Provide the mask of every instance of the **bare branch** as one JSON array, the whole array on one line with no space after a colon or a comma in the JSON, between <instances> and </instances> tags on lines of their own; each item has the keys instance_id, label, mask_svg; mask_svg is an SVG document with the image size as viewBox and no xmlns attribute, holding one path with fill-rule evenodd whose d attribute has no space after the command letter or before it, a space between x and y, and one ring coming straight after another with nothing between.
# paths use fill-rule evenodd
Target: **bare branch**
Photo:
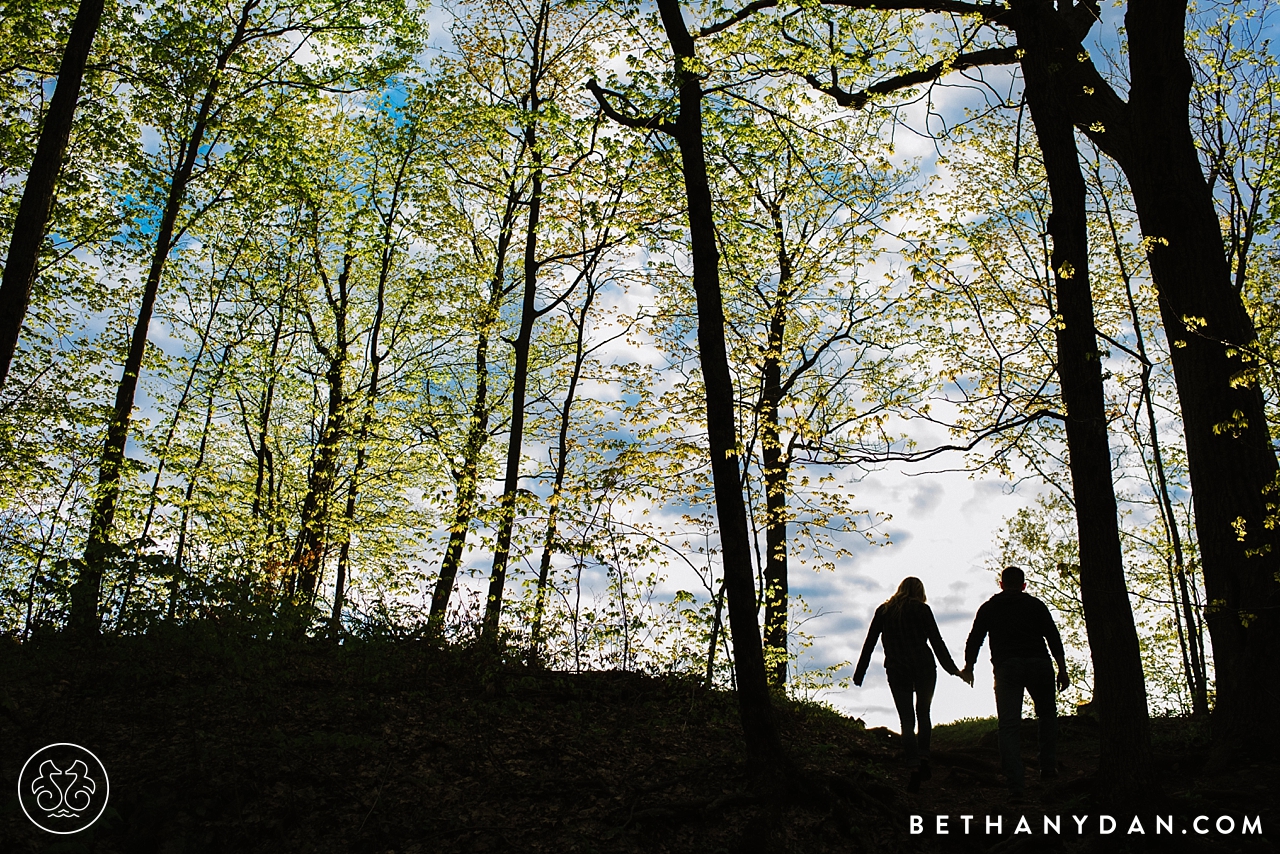
<instances>
[{"instance_id":1,"label":"bare branch","mask_svg":"<svg viewBox=\"0 0 1280 854\"><path fill-rule=\"evenodd\" d=\"M610 119L618 124L635 129L656 130L671 134L674 130L672 124L667 118L660 116L639 116L625 114L616 109L609 101L610 96L618 98L629 106L634 106L624 94L602 88L594 78L587 82L586 86L592 93L600 106L603 113Z\"/></svg>"},{"instance_id":2,"label":"bare branch","mask_svg":"<svg viewBox=\"0 0 1280 854\"><path fill-rule=\"evenodd\" d=\"M958 71L976 67L1010 64L1018 62L1015 47L984 49L956 56L952 59L940 61L926 68L889 78L858 92L849 93L833 81L829 84L823 84L816 75L805 75L805 79L813 88L830 96L841 106L860 110L873 97L888 94L925 83L935 81L951 71Z\"/></svg>"},{"instance_id":3,"label":"bare branch","mask_svg":"<svg viewBox=\"0 0 1280 854\"><path fill-rule=\"evenodd\" d=\"M919 451L889 451L854 454L832 449L820 443L798 442L795 449L813 454L818 454L822 457L811 461L821 464L873 464L891 462L921 462L948 452L969 452L988 438L1010 430L1017 429L1044 418L1066 421L1066 416L1054 410L1044 408L990 427L979 432L966 444L945 444Z\"/></svg>"},{"instance_id":4,"label":"bare branch","mask_svg":"<svg viewBox=\"0 0 1280 854\"><path fill-rule=\"evenodd\" d=\"M1007 6L995 3L972 3L959 0L935 0L928 2L921 0L819 0L822 5L859 9L893 11L897 10L982 16L985 20L993 22L1010 11ZM699 31L700 36L712 35L731 28L759 11L779 6L778 0L755 0L720 22L703 27Z\"/></svg>"},{"instance_id":5,"label":"bare branch","mask_svg":"<svg viewBox=\"0 0 1280 854\"><path fill-rule=\"evenodd\" d=\"M778 0L755 0L740 9L724 20L712 25L702 27L699 32L699 36L708 36L729 29L759 11L769 8L775 8L778 4Z\"/></svg>"}]
</instances>

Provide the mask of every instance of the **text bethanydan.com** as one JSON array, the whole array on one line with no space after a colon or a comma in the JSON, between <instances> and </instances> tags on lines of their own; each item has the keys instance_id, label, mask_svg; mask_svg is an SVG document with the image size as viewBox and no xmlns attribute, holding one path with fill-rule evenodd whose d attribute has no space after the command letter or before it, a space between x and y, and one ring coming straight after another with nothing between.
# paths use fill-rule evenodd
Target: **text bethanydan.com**
<instances>
[{"instance_id":1,"label":"text bethanydan.com","mask_svg":"<svg viewBox=\"0 0 1280 854\"><path fill-rule=\"evenodd\" d=\"M913 835L1020 835L1153 835L1262 835L1261 816L1244 816L1222 815L1217 816L1141 815L1135 814L1118 816L1106 814L1088 815L959 815L938 814L934 815L910 815L908 830Z\"/></svg>"}]
</instances>

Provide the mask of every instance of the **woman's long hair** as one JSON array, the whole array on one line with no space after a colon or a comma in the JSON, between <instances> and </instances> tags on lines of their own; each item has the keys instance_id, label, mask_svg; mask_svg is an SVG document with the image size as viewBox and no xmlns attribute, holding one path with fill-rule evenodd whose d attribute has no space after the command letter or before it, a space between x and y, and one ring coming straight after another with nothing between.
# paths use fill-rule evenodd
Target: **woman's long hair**
<instances>
[{"instance_id":1,"label":"woman's long hair","mask_svg":"<svg viewBox=\"0 0 1280 854\"><path fill-rule=\"evenodd\" d=\"M918 601L924 604L927 600L924 585L920 579L912 576L904 579L900 584L896 592L884 603L888 615L896 617L900 614L907 601Z\"/></svg>"}]
</instances>

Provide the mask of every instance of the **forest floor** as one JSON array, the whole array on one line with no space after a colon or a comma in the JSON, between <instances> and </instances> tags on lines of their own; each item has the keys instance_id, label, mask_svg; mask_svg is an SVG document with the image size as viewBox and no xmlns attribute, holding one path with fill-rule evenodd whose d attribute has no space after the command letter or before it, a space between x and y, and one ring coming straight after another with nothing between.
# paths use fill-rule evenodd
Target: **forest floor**
<instances>
[{"instance_id":1,"label":"forest floor","mask_svg":"<svg viewBox=\"0 0 1280 854\"><path fill-rule=\"evenodd\" d=\"M895 755L897 736L811 703L779 702L779 720L794 769L769 779L746 773L735 697L685 679L616 672L567 673L536 671L462 650L439 650L420 643L244 643L204 633L106 640L86 649L55 639L23 646L0 639L0 852L386 852L513 852L992 851L1273 851L1280 836L1280 767L1244 762L1207 774L1208 746L1192 723L1172 718L1153 722L1162 813L1177 814L1174 835L1157 836L1148 816L1144 835L1126 834L1130 816L1118 814L1115 834L1097 834L1097 814L1109 811L1092 798L1098 750L1095 723L1075 716L1061 722L1060 779L1046 787L1031 768L1028 803L1010 806L999 775L993 719L934 728L934 777L915 795L904 792L909 771ZM16 781L27 756L54 741L85 745L101 759L110 776L110 805L95 826L73 836L55 837L30 825L17 802ZM1193 817L1204 814L1203 828L1229 815L1235 834L1187 832ZM1028 765L1034 765L1035 726L1027 722L1023 742ZM1045 815L1062 815L1062 834L1041 834ZM1262 835L1239 833L1244 816L1260 816ZM1074 831L1070 814L1091 815L1083 837ZM950 815L948 836L932 834L938 814ZM1002 834L986 833L981 824L1002 816ZM1025 814L1034 834L1015 834L1015 822ZM961 815L975 816L971 833L963 834ZM910 833L913 814L929 833Z\"/></svg>"}]
</instances>

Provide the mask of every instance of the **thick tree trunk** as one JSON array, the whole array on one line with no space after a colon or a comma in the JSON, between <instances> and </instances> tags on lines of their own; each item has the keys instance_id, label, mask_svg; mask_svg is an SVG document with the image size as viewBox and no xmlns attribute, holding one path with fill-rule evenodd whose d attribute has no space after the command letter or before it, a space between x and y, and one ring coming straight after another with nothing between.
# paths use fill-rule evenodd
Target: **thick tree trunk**
<instances>
[{"instance_id":1,"label":"thick tree trunk","mask_svg":"<svg viewBox=\"0 0 1280 854\"><path fill-rule=\"evenodd\" d=\"M1060 96L1071 104L1075 124L1123 169L1132 191L1159 301L1180 401L1207 605L1206 616L1213 643L1217 703L1212 717L1219 744L1275 752L1280 740L1269 714L1280 701L1280 531L1266 528L1268 497L1280 470L1268 433L1261 390L1255 376L1256 331L1232 279L1212 195L1199 160L1188 120L1192 74L1185 52L1186 3L1172 0L1130 0L1126 15L1130 84L1127 104L1104 80L1078 46L1080 35L1063 22L1055 36L1077 59L1064 65Z\"/></svg>"},{"instance_id":2,"label":"thick tree trunk","mask_svg":"<svg viewBox=\"0 0 1280 854\"><path fill-rule=\"evenodd\" d=\"M1280 530L1266 527L1280 469L1269 434L1261 390L1256 379L1256 330L1233 280L1211 191L1202 170L1188 120L1192 77L1185 50L1187 2L1175 0L1129 0L1125 17L1130 78L1127 103L1095 68L1081 42L1099 15L1098 0L1025 0L1013 4L1014 15L992 10L990 20L1022 31L1030 20L1045 23L1045 38L1038 46L1019 41L1020 50L1055 54L1057 98L1069 106L1075 125L1121 166L1132 190L1157 291L1181 405L1185 437L1216 672L1215 734L1221 744L1277 752L1280 736L1268 717L1280 701Z\"/></svg>"},{"instance_id":3,"label":"thick tree trunk","mask_svg":"<svg viewBox=\"0 0 1280 854\"><path fill-rule=\"evenodd\" d=\"M194 139L188 143L188 156L171 184L169 197L162 220L117 393L105 442L82 568L72 588L70 624L73 631L84 634L97 634L100 623L99 609L102 579L108 557L132 412L152 315L164 266L170 251L177 214L180 208L198 144Z\"/></svg>"},{"instance_id":4,"label":"thick tree trunk","mask_svg":"<svg viewBox=\"0 0 1280 854\"><path fill-rule=\"evenodd\" d=\"M98 483L81 572L72 587L70 624L73 631L84 634L97 634L100 623L99 607L102 579L108 557L131 417L149 329L162 271L170 249L176 218L190 172L189 168L184 175L176 176L171 185L169 198L162 221L124 367L117 389L114 408L105 439Z\"/></svg>"},{"instance_id":5,"label":"thick tree trunk","mask_svg":"<svg viewBox=\"0 0 1280 854\"><path fill-rule=\"evenodd\" d=\"M82 0L77 10L59 68L57 81L42 128L16 216L0 288L0 389L4 386L16 348L35 278L40 249L43 242L53 202L57 180L67 148L87 60L104 10L104 0Z\"/></svg>"},{"instance_id":6,"label":"thick tree trunk","mask_svg":"<svg viewBox=\"0 0 1280 854\"><path fill-rule=\"evenodd\" d=\"M706 396L708 441L733 646L738 697L748 757L757 767L775 766L783 757L772 708L761 640L752 568L750 536L741 488L733 387L728 362L712 199L705 159L701 111L703 94L700 79L692 66L697 62L694 41L683 18L680 0L657 0L666 35L673 51L675 79L678 89L678 114L673 131L679 148L687 201L694 288L698 315L698 344Z\"/></svg>"},{"instance_id":7,"label":"thick tree trunk","mask_svg":"<svg viewBox=\"0 0 1280 854\"><path fill-rule=\"evenodd\" d=\"M1253 374L1256 331L1232 279L1212 198L1197 155L1188 120L1191 71L1185 55L1185 3L1131 1L1126 17L1130 45L1132 150L1119 159L1131 185L1157 289L1181 403L1199 546L1208 601L1207 620L1213 643L1217 688L1214 728L1229 744L1265 745L1274 752L1280 742L1270 716L1280 701L1280 531L1267 529L1267 490L1276 482L1277 460L1268 432L1261 389Z\"/></svg>"},{"instance_id":8,"label":"thick tree trunk","mask_svg":"<svg viewBox=\"0 0 1280 854\"><path fill-rule=\"evenodd\" d=\"M1067 417L1066 431L1079 540L1081 596L1094 671L1094 685L1101 739L1099 783L1110 802L1136 805L1151 795L1155 784L1150 765L1149 721L1140 651L1125 579L1111 466L1100 353L1097 344L1088 269L1086 187L1080 167L1074 127L1067 106L1057 95L1056 71L1075 57L1045 49L1045 16L1033 14L1032 5L1050 6L1040 1L1018 5L1022 12L1017 29L1019 45L1026 49L1022 62L1027 103L1034 122L1050 188L1052 207L1048 228L1053 243L1052 266L1061 323L1057 331L1058 374Z\"/></svg>"}]
</instances>

